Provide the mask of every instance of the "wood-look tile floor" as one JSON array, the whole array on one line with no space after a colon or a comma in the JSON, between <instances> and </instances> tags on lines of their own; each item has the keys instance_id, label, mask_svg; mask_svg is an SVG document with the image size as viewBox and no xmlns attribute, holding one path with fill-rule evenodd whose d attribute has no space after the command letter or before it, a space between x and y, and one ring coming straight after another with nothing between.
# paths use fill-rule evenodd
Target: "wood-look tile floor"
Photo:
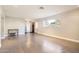
<instances>
[{"instance_id":1,"label":"wood-look tile floor","mask_svg":"<svg viewBox=\"0 0 79 59\"><path fill-rule=\"evenodd\" d=\"M6 39L2 40L2 47L0 48L0 52L3 53L78 53L79 51L79 43L72 42L61 39L58 39L45 36L37 34L31 34L33 33L29 34L31 33L24 35L25 36L21 35L23 36L13 37L7 37Z\"/></svg>"}]
</instances>

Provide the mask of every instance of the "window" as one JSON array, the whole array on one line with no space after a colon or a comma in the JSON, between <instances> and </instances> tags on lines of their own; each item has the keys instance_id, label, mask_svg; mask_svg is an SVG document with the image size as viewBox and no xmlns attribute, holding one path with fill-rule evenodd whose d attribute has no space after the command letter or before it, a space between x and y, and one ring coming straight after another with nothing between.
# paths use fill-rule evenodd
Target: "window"
<instances>
[{"instance_id":1,"label":"window","mask_svg":"<svg viewBox=\"0 0 79 59\"><path fill-rule=\"evenodd\" d=\"M48 23L49 25L57 23L56 22L56 20L54 19L52 20L48 20Z\"/></svg>"},{"instance_id":2,"label":"window","mask_svg":"<svg viewBox=\"0 0 79 59\"><path fill-rule=\"evenodd\" d=\"M50 26L51 25L56 24L57 19L56 21L56 19L51 19L53 20L44 20L43 22L43 26L46 27Z\"/></svg>"}]
</instances>

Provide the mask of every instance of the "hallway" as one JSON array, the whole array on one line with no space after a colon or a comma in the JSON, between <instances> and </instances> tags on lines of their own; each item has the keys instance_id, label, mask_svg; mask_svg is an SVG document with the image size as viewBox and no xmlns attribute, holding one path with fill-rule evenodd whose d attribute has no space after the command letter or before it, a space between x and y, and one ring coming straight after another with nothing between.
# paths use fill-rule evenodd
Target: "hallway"
<instances>
[{"instance_id":1,"label":"hallway","mask_svg":"<svg viewBox=\"0 0 79 59\"><path fill-rule=\"evenodd\" d=\"M77 52L78 54L79 50L79 46L78 48L79 44L79 43L70 42L65 40L59 39L54 38L45 36L38 34L29 33L23 36L22 34L22 36L14 37L7 37L6 39L2 40L2 47L0 48L0 52L3 53L67 53L74 52L72 53Z\"/></svg>"},{"instance_id":2,"label":"hallway","mask_svg":"<svg viewBox=\"0 0 79 59\"><path fill-rule=\"evenodd\" d=\"M57 0L25 0L20 1L22 0L17 1L19 0L1 0L0 3L0 58L3 59L79 59L79 27L79 1L77 0L59 0L55 1Z\"/></svg>"}]
</instances>

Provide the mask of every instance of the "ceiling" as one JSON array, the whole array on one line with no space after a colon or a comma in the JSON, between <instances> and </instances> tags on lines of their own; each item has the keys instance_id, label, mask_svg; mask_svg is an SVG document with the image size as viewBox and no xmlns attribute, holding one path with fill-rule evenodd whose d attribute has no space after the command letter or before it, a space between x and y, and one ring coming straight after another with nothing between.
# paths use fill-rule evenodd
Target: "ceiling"
<instances>
[{"instance_id":1,"label":"ceiling","mask_svg":"<svg viewBox=\"0 0 79 59\"><path fill-rule=\"evenodd\" d=\"M5 11L5 15L11 17L15 17L27 19L34 19L46 17L55 15L59 13L61 13L65 11L67 11L78 7L75 5L76 6L72 5L4 5L3 7ZM45 7L42 9L40 9L41 6Z\"/></svg>"}]
</instances>

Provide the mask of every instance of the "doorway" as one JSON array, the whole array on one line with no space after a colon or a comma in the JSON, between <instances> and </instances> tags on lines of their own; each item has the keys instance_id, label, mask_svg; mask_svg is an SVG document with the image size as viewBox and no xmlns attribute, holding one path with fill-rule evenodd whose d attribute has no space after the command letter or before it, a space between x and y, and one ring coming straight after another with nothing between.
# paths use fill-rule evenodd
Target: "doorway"
<instances>
[{"instance_id":1,"label":"doorway","mask_svg":"<svg viewBox=\"0 0 79 59\"><path fill-rule=\"evenodd\" d=\"M35 22L32 22L31 28L32 26L31 31L32 29L31 33L35 33Z\"/></svg>"},{"instance_id":2,"label":"doorway","mask_svg":"<svg viewBox=\"0 0 79 59\"><path fill-rule=\"evenodd\" d=\"M35 22L28 21L30 22L26 22L25 27L25 34L28 33L34 33L35 31Z\"/></svg>"}]
</instances>

